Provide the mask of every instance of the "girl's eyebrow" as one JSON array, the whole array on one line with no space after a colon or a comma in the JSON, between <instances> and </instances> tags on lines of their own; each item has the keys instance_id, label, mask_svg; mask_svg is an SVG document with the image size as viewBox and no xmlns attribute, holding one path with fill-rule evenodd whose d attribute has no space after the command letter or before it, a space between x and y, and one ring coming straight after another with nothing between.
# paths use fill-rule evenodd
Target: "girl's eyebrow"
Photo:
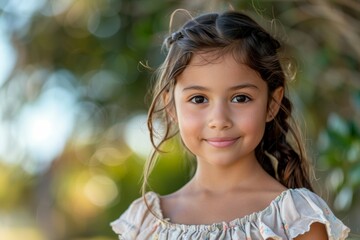
<instances>
[{"instance_id":1,"label":"girl's eyebrow","mask_svg":"<svg viewBox=\"0 0 360 240\"><path fill-rule=\"evenodd\" d=\"M257 85L249 83L244 83L246 84L241 84L234 86L228 89L232 90L236 90L246 88L252 88L258 90L259 90L259 87Z\"/></svg>"},{"instance_id":2,"label":"girl's eyebrow","mask_svg":"<svg viewBox=\"0 0 360 240\"><path fill-rule=\"evenodd\" d=\"M229 88L229 90L237 90L247 88L252 88L258 90L259 90L258 86L255 85L250 83L246 83L244 84L235 85L235 86ZM193 86L184 87L182 91L194 90L209 91L209 89L205 87L196 85L191 85Z\"/></svg>"},{"instance_id":3,"label":"girl's eyebrow","mask_svg":"<svg viewBox=\"0 0 360 240\"><path fill-rule=\"evenodd\" d=\"M182 89L184 90L181 91L185 92L183 91L194 90L209 91L209 89L205 87L196 85L191 85L193 86L189 86Z\"/></svg>"}]
</instances>

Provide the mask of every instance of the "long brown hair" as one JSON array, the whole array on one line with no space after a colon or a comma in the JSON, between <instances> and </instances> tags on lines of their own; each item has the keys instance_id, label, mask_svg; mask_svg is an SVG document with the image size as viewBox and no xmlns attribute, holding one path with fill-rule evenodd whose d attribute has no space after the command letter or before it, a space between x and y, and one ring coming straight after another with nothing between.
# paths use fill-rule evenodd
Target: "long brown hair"
<instances>
[{"instance_id":1,"label":"long brown hair","mask_svg":"<svg viewBox=\"0 0 360 240\"><path fill-rule=\"evenodd\" d=\"M144 195L148 184L148 178L161 150L161 145L178 133L176 125L168 114L174 106L173 93L177 76L185 69L194 53L206 53L210 52L219 57L229 53L240 63L245 64L259 73L262 78L267 84L269 98L277 88L282 87L287 91L286 86L287 78L282 66L279 55L280 43L252 19L248 16L239 12L228 11L223 13L209 13L201 15L186 22L179 30L172 33L164 40L164 46L167 51L167 55L165 60L158 70L152 92L153 100L148 113L148 126L152 143L154 147L154 152L148 160L144 169L143 190ZM285 92L280 105L280 110L273 120L266 124L264 136L260 143L255 150L257 159L265 170L287 188L298 188L302 187L312 190L310 179L310 167L304 149L303 143L296 125L290 123L292 119L292 104ZM157 125L163 128L158 130L154 125L156 121ZM276 158L276 164L273 163Z\"/></svg>"}]
</instances>

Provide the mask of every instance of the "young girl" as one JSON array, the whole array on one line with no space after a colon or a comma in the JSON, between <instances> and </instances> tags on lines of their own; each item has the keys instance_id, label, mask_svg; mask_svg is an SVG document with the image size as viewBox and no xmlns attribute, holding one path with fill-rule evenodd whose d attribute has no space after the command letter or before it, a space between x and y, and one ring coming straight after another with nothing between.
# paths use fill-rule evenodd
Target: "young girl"
<instances>
[{"instance_id":1,"label":"young girl","mask_svg":"<svg viewBox=\"0 0 360 240\"><path fill-rule=\"evenodd\" d=\"M204 14L187 22L180 30L171 34L165 41L168 51L166 60L160 68L154 91L154 97L149 112L148 124L152 141L156 150L149 160L145 169L143 191L147 184L147 179L164 142L178 134L187 150L196 156L197 168L193 177L186 185L176 192L166 196L160 196L153 192L143 193L143 198L136 200L122 216L111 224L120 239L315 239L345 239L350 231L340 220L335 217L325 202L313 192L309 176L309 167L299 136L290 124L292 106L286 92L286 76L282 68L278 53L281 44L249 17L237 12ZM159 133L155 132L154 121L163 120L164 129L159 144L155 144Z\"/></svg>"}]
</instances>

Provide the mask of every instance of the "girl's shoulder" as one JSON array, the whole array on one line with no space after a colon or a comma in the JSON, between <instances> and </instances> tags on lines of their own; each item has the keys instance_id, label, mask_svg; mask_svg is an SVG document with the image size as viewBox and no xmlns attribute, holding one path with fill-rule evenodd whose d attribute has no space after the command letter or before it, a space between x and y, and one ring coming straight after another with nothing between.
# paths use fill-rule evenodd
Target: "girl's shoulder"
<instances>
[{"instance_id":1,"label":"girl's shoulder","mask_svg":"<svg viewBox=\"0 0 360 240\"><path fill-rule=\"evenodd\" d=\"M110 224L112 228L115 233L119 234L121 240L121 235L125 235L128 237L125 239L134 239L138 236L140 232L143 234L147 227L155 224L158 220L154 214L159 215L160 207L158 194L153 192L149 192L145 194L146 203L143 196L133 201L128 208L118 219L114 221Z\"/></svg>"},{"instance_id":2,"label":"girl's shoulder","mask_svg":"<svg viewBox=\"0 0 360 240\"><path fill-rule=\"evenodd\" d=\"M297 188L295 189L288 189L275 199L269 207L272 209L272 214L278 214L277 219L281 219L283 225L290 237L295 237L310 230L310 225L316 221L325 225L328 235L332 239L345 239L348 234L350 229L345 226L333 213L326 202L317 194L305 188ZM278 208L280 210L275 210L274 208Z\"/></svg>"}]
</instances>

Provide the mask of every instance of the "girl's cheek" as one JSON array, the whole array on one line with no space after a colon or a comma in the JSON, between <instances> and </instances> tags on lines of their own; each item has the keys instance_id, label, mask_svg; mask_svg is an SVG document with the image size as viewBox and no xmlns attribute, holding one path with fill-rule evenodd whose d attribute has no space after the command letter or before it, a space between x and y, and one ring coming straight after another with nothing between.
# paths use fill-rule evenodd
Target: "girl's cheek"
<instances>
[{"instance_id":1,"label":"girl's cheek","mask_svg":"<svg viewBox=\"0 0 360 240\"><path fill-rule=\"evenodd\" d=\"M198 107L191 105L193 104L186 103L184 104L179 104L178 109L179 110L178 113L179 115L183 115L183 117L187 117L190 118L198 116L196 115L201 115L201 114L203 111Z\"/></svg>"},{"instance_id":2,"label":"girl's cheek","mask_svg":"<svg viewBox=\"0 0 360 240\"><path fill-rule=\"evenodd\" d=\"M183 124L190 127L190 126L194 126L195 127L203 122L203 116L197 112L187 112L182 115L182 119L179 121L182 121Z\"/></svg>"}]
</instances>

